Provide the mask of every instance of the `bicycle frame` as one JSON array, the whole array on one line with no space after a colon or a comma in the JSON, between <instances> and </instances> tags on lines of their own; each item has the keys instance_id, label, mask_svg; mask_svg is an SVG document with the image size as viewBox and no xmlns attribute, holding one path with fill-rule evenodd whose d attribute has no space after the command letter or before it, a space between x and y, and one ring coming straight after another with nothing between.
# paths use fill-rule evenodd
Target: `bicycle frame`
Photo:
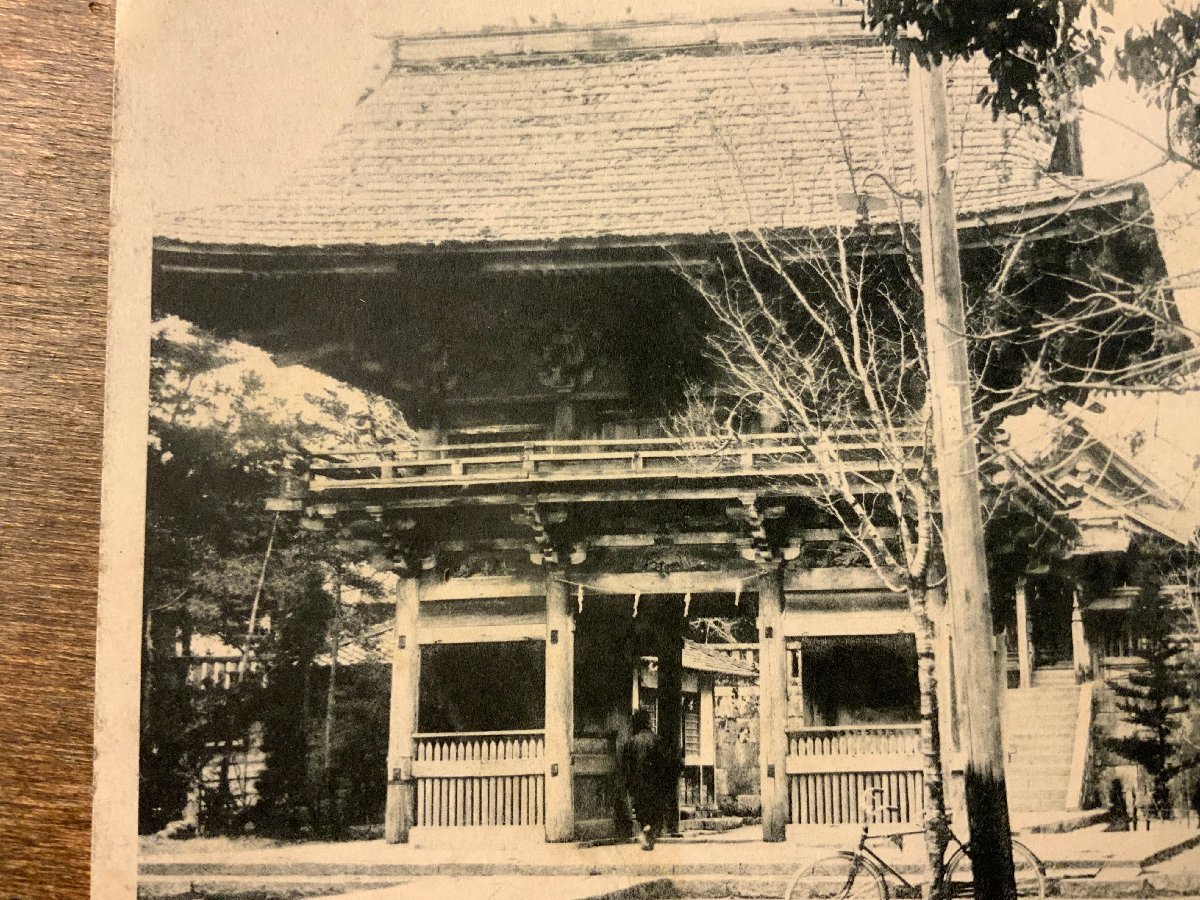
<instances>
[{"instance_id":1,"label":"bicycle frame","mask_svg":"<svg viewBox=\"0 0 1200 900\"><path fill-rule=\"evenodd\" d=\"M916 890L917 886L913 884L871 848L868 842L873 841L891 840L895 838L922 834L922 830L900 832L883 835L870 835L869 826L864 824L855 853L855 857L865 857L870 859L873 863L886 876L890 876L910 890Z\"/></svg>"},{"instance_id":2,"label":"bicycle frame","mask_svg":"<svg viewBox=\"0 0 1200 900\"><path fill-rule=\"evenodd\" d=\"M922 829L871 835L868 823L863 828L854 854L856 858L869 858L885 877L889 876L911 891L918 890L920 886L911 882L871 848L870 843L912 836L925 835ZM956 848L966 850L966 846L952 830L948 830L949 841L946 848L948 852L952 843Z\"/></svg>"}]
</instances>

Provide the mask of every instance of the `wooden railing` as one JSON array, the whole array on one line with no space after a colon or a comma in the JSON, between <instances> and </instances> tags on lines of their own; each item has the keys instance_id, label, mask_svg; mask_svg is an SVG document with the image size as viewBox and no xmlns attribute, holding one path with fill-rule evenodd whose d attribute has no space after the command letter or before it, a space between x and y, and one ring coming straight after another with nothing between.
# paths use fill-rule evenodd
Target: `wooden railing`
<instances>
[{"instance_id":1,"label":"wooden railing","mask_svg":"<svg viewBox=\"0 0 1200 900\"><path fill-rule=\"evenodd\" d=\"M806 757L857 757L867 755L913 756L920 753L920 726L916 724L898 724L894 725L868 725L817 727L809 727L789 733L789 756Z\"/></svg>"},{"instance_id":2,"label":"wooden railing","mask_svg":"<svg viewBox=\"0 0 1200 900\"><path fill-rule=\"evenodd\" d=\"M923 777L921 763L919 725L871 725L803 728L789 733L787 766L791 823L805 825L829 825L862 824L870 821L910 824L920 821Z\"/></svg>"},{"instance_id":3,"label":"wooden railing","mask_svg":"<svg viewBox=\"0 0 1200 900\"><path fill-rule=\"evenodd\" d=\"M199 686L228 689L246 678L250 678L261 684L265 684L266 673L258 659L253 657L244 661L240 656L226 657L202 656L182 657L187 662L187 683Z\"/></svg>"},{"instance_id":4,"label":"wooden railing","mask_svg":"<svg viewBox=\"0 0 1200 900\"><path fill-rule=\"evenodd\" d=\"M413 771L417 784L416 825L432 827L505 826L536 826L544 821L544 770L545 740L543 731L516 732L430 733L415 736Z\"/></svg>"},{"instance_id":5,"label":"wooden railing","mask_svg":"<svg viewBox=\"0 0 1200 900\"><path fill-rule=\"evenodd\" d=\"M729 439L652 438L625 440L528 441L369 450L349 450L319 455L312 463L310 489L315 492L349 488L416 487L448 484L648 478L666 475L701 477L747 475L804 475L820 470L823 456L815 452L813 441L791 433L740 435ZM850 471L873 472L892 468L889 456L870 431L840 431L832 440L840 463ZM918 460L923 445L916 434L903 440L900 450L913 465Z\"/></svg>"}]
</instances>

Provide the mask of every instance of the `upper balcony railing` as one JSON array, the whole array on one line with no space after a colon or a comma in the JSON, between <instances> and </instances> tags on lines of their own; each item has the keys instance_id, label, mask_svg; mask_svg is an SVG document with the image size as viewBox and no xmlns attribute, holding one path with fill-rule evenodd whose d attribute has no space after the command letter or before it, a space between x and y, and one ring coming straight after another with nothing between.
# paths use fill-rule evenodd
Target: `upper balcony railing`
<instances>
[{"instance_id":1,"label":"upper balcony railing","mask_svg":"<svg viewBox=\"0 0 1200 900\"><path fill-rule=\"evenodd\" d=\"M734 438L651 438L604 440L552 440L467 444L375 450L349 450L319 455L312 464L310 488L313 492L351 489L424 487L661 478L701 478L751 476L811 476L835 464L850 474L869 475L893 471L901 456L907 468L918 466L923 444L916 432L887 447L870 430L849 430L822 436L827 452L812 439L791 433L738 435Z\"/></svg>"}]
</instances>

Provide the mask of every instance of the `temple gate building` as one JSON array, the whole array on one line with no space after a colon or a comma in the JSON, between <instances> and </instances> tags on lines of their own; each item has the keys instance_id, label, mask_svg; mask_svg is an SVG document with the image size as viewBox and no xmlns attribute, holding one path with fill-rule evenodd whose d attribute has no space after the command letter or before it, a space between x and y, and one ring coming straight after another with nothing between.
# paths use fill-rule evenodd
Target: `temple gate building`
<instances>
[{"instance_id":1,"label":"temple gate building","mask_svg":"<svg viewBox=\"0 0 1200 900\"><path fill-rule=\"evenodd\" d=\"M901 821L919 821L921 790L914 624L903 595L891 594L812 499L813 462L802 435L784 429L768 410L743 419L738 441L698 449L662 425L689 385L706 380L704 305L679 271L729 257L731 233L798 235L833 227L896 229L898 208L889 192L912 189L909 89L889 50L859 30L859 11L817 1L772 17L393 38L393 67L316 159L287 174L276 191L241 203L169 216L156 226L154 306L397 401L421 436L418 444L323 454L293 480L274 506L377 548L379 561L400 575L395 592L386 840L407 841L412 828L493 826L538 828L550 842L611 835L621 819L612 772L638 691L653 690L658 728L669 744L689 749L683 651L689 618L753 616L757 622L759 788L765 838L780 840L786 827L860 822L864 789L879 787ZM1141 201L1130 188L1097 189L1080 177L1068 135L1056 142L992 115L974 101L986 73L960 65L949 73L964 258L987 257L998 228L1059 220L1093 209L1118 211ZM1061 667L1071 746L1081 723L1077 679L1092 672L1080 605L1090 598L1059 564L1078 535L1061 490L1035 476L995 521L1011 521L992 562L1014 576L995 583L998 628L1015 636L1016 691L1048 690L1044 671ZM1013 805L1078 804L1080 772L1045 775L1032 763L1011 785ZM950 635L938 609L944 744L951 767L960 754ZM838 447L848 471L877 472L884 461L869 438L847 432ZM697 744L698 790L712 790Z\"/></svg>"}]
</instances>

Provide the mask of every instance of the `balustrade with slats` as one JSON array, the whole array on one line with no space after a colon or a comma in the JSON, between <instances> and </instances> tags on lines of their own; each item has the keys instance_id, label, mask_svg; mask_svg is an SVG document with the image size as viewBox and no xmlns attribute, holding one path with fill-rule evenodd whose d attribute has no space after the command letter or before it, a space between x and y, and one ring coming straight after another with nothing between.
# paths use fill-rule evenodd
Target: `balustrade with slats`
<instances>
[{"instance_id":1,"label":"balustrade with slats","mask_svg":"<svg viewBox=\"0 0 1200 900\"><path fill-rule=\"evenodd\" d=\"M919 725L902 724L803 728L789 732L787 766L791 823L803 825L830 825L861 824L871 821L911 824L920 821L923 782ZM863 799L878 795L878 819L871 819L877 811Z\"/></svg>"},{"instance_id":2,"label":"balustrade with slats","mask_svg":"<svg viewBox=\"0 0 1200 900\"><path fill-rule=\"evenodd\" d=\"M755 474L805 474L818 470L824 455L815 452L812 442L792 433L740 435L735 439L644 438L631 440L556 440L397 448L385 450L348 450L323 454L313 461L311 489L318 492L348 488L388 487L401 488L453 483L564 480L575 478L632 478L687 474L699 476ZM867 432L850 430L824 437L847 470L876 471L891 464L875 436ZM918 435L905 437L903 449L916 463L923 447Z\"/></svg>"},{"instance_id":3,"label":"balustrade with slats","mask_svg":"<svg viewBox=\"0 0 1200 900\"><path fill-rule=\"evenodd\" d=\"M544 772L545 740L543 731L423 734L415 736L413 771L416 782L416 825L430 827L507 826L537 826L544 821Z\"/></svg>"}]
</instances>

